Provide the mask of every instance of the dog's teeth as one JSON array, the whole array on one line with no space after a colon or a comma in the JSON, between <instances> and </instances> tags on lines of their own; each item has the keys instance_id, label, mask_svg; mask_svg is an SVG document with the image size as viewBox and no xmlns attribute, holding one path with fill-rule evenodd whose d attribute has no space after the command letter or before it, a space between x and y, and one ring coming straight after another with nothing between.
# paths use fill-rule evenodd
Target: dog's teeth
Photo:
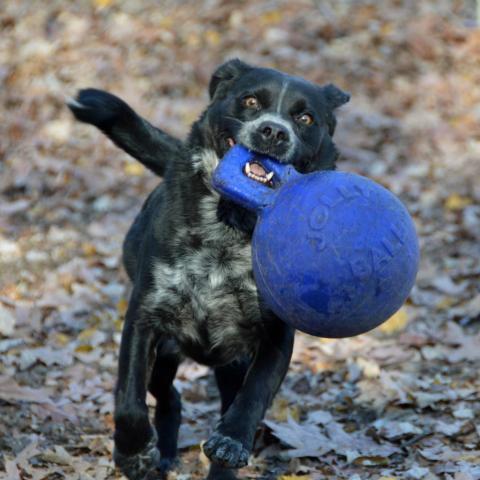
<instances>
[{"instance_id":1,"label":"dog's teeth","mask_svg":"<svg viewBox=\"0 0 480 480\"><path fill-rule=\"evenodd\" d=\"M271 172L266 176L260 176L256 174L251 171L251 167L249 162L247 162L244 169L245 174L250 178L263 184L267 184L272 178L274 174L275 173Z\"/></svg>"}]
</instances>

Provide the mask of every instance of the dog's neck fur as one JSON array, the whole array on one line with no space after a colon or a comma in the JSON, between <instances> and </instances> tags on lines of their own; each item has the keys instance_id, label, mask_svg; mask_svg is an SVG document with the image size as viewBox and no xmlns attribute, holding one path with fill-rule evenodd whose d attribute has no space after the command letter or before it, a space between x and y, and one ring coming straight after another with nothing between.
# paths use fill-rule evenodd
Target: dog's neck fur
<instances>
[{"instance_id":1,"label":"dog's neck fur","mask_svg":"<svg viewBox=\"0 0 480 480\"><path fill-rule=\"evenodd\" d=\"M216 199L216 213L218 221L245 234L251 236L253 232L257 218L256 214L236 204L232 201L220 196L213 188L211 184L211 177L220 160L215 151L210 148L196 146L192 150L191 162L193 166L194 175L202 182L206 188L206 194L213 195Z\"/></svg>"}]
</instances>

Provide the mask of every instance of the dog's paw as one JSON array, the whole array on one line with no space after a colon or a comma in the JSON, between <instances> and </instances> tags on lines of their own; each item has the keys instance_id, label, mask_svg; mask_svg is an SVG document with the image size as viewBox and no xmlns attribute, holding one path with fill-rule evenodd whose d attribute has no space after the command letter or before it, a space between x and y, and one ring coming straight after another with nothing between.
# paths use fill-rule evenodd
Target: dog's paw
<instances>
[{"instance_id":1,"label":"dog's paw","mask_svg":"<svg viewBox=\"0 0 480 480\"><path fill-rule=\"evenodd\" d=\"M213 462L217 463L227 468L239 468L248 464L249 452L240 441L234 439L228 436L222 435L221 433L215 432L203 446L203 449L208 458Z\"/></svg>"},{"instance_id":2,"label":"dog's paw","mask_svg":"<svg viewBox=\"0 0 480 480\"><path fill-rule=\"evenodd\" d=\"M92 124L103 130L111 128L116 121L120 118L128 117L132 112L128 105L116 96L104 91L91 88L79 90L76 98L71 98L67 99L67 105L78 120L83 122Z\"/></svg>"},{"instance_id":3,"label":"dog's paw","mask_svg":"<svg viewBox=\"0 0 480 480\"><path fill-rule=\"evenodd\" d=\"M115 464L129 480L151 480L164 478L164 474L161 470L161 465L160 454L156 446L157 442L156 434L154 435L142 450L132 455L128 455L122 454L119 450L115 448L113 454Z\"/></svg>"},{"instance_id":4,"label":"dog's paw","mask_svg":"<svg viewBox=\"0 0 480 480\"><path fill-rule=\"evenodd\" d=\"M209 473L205 480L238 480L238 478L235 474L233 470L225 468L213 462L210 466Z\"/></svg>"},{"instance_id":5,"label":"dog's paw","mask_svg":"<svg viewBox=\"0 0 480 480\"><path fill-rule=\"evenodd\" d=\"M158 471L166 477L169 472L173 470L180 465L177 457L171 458L173 457L161 457L157 467Z\"/></svg>"}]
</instances>

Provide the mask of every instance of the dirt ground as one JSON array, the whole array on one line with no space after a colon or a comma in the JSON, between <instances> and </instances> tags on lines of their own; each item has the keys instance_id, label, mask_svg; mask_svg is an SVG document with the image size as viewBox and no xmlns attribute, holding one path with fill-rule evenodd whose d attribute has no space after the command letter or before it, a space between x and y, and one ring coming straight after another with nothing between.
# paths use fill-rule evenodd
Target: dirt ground
<instances>
[{"instance_id":1,"label":"dirt ground","mask_svg":"<svg viewBox=\"0 0 480 480\"><path fill-rule=\"evenodd\" d=\"M406 305L387 323L375 331L355 338L328 341L299 334L289 374L259 433L251 464L241 471L241 478L320 479L480 479L480 30L475 21L475 1L306 1L156 1L86 0L72 2L3 0L0 12L0 432L0 479L120 479L112 464L112 392L128 283L119 261L122 238L146 195L160 181L91 128L74 122L63 101L80 87L92 86L115 92L155 124L182 137L207 103L206 85L215 66L234 55L258 65L275 67L319 83L333 82L352 94L352 101L339 112L336 140L343 157L338 168L364 174L387 186L405 202L416 222L423 256L417 283ZM176 384L184 399L180 465L170 478L181 480L204 478L208 462L199 449L218 417L218 396L209 370L188 362L181 367Z\"/></svg>"}]
</instances>

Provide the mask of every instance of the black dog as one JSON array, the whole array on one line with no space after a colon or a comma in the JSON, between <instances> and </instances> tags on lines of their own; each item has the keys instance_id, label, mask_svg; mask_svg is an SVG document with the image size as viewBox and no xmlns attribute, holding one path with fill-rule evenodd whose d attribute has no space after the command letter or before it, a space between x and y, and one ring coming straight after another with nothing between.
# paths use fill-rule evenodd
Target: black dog
<instances>
[{"instance_id":1,"label":"black dog","mask_svg":"<svg viewBox=\"0 0 480 480\"><path fill-rule=\"evenodd\" d=\"M211 173L228 149L237 142L255 151L267 154L284 163L292 163L300 173L334 168L337 154L332 138L336 122L332 111L349 100L349 96L333 85L321 87L274 70L254 67L233 59L217 69L209 84L210 105L194 125L186 141L182 142L155 128L117 97L105 92L92 89L82 90L69 106L78 120L96 125L116 144L164 179L148 198L126 237L124 245L124 265L133 283L133 291L126 316L120 352L119 373L115 396L115 462L129 479L155 478L165 473L175 461L178 430L181 419L180 397L172 384L180 361L186 356L213 367L221 396L221 420L203 449L212 462L208 479L235 479L232 469L247 465L257 427L284 378L290 361L294 336L294 331L271 312L258 296L252 273L250 239L256 219L254 214L219 196L210 186ZM259 164L246 166L246 175L267 184L272 177ZM145 401L147 389L156 397L155 430L151 427Z\"/></svg>"}]
</instances>

